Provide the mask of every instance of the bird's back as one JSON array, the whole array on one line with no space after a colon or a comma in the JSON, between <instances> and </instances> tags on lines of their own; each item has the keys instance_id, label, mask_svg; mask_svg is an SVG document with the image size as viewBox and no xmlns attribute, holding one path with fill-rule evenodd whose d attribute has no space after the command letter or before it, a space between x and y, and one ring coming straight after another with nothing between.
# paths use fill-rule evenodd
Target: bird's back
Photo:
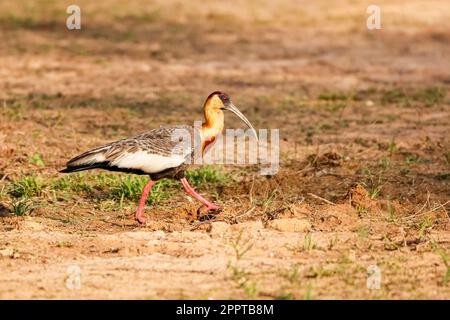
<instances>
[{"instance_id":1,"label":"bird's back","mask_svg":"<svg viewBox=\"0 0 450 320\"><path fill-rule=\"evenodd\" d=\"M97 168L115 171L128 172L138 174L153 174L162 172L169 169L178 167L184 164L194 157L200 148L198 129L191 126L181 125L179 126L171 126L156 128L130 138L120 140L91 149L83 153L72 159L67 163L67 167L60 172L72 172Z\"/></svg>"}]
</instances>

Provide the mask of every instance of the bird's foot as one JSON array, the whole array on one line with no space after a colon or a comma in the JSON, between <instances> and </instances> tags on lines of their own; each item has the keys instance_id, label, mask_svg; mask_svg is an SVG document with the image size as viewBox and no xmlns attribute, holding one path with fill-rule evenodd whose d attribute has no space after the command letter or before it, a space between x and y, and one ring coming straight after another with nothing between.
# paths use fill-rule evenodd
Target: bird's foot
<instances>
[{"instance_id":1,"label":"bird's foot","mask_svg":"<svg viewBox=\"0 0 450 320\"><path fill-rule=\"evenodd\" d=\"M136 221L140 224L145 224L146 221L145 218L141 217L137 217L139 218L136 218Z\"/></svg>"},{"instance_id":2,"label":"bird's foot","mask_svg":"<svg viewBox=\"0 0 450 320\"><path fill-rule=\"evenodd\" d=\"M209 211L221 211L222 209L222 208L214 204L211 204L204 207Z\"/></svg>"},{"instance_id":3,"label":"bird's foot","mask_svg":"<svg viewBox=\"0 0 450 320\"><path fill-rule=\"evenodd\" d=\"M222 208L215 205L205 206L207 205L203 205L197 209L197 219L201 221L209 220L213 220L222 210Z\"/></svg>"},{"instance_id":4,"label":"bird's foot","mask_svg":"<svg viewBox=\"0 0 450 320\"><path fill-rule=\"evenodd\" d=\"M137 212L135 216L135 220L140 224L144 224L146 221L142 214L142 213Z\"/></svg>"}]
</instances>

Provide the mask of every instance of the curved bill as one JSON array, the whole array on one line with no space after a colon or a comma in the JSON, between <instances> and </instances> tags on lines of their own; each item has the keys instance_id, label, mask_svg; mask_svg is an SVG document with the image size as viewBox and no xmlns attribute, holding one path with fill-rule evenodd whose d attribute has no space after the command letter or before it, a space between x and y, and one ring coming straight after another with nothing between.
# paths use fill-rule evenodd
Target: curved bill
<instances>
[{"instance_id":1,"label":"curved bill","mask_svg":"<svg viewBox=\"0 0 450 320\"><path fill-rule=\"evenodd\" d=\"M229 105L225 107L225 110L228 110L232 112L240 118L252 131L252 132L257 140L258 142L258 137L256 131L253 127L250 122L238 109L236 109L238 108L231 103Z\"/></svg>"}]
</instances>

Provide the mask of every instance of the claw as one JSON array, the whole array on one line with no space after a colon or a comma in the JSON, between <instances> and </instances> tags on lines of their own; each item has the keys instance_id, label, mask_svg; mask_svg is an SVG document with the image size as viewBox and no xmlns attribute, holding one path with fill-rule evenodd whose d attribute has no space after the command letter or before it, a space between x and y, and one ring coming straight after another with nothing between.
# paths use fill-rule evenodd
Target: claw
<instances>
[{"instance_id":1,"label":"claw","mask_svg":"<svg viewBox=\"0 0 450 320\"><path fill-rule=\"evenodd\" d=\"M215 205L211 206L201 205L197 210L197 219L200 221L213 220L222 210L222 208Z\"/></svg>"},{"instance_id":2,"label":"claw","mask_svg":"<svg viewBox=\"0 0 450 320\"><path fill-rule=\"evenodd\" d=\"M206 206L206 209L209 211L220 211L224 210L220 207L216 205L212 204L213 205Z\"/></svg>"},{"instance_id":3,"label":"claw","mask_svg":"<svg viewBox=\"0 0 450 320\"><path fill-rule=\"evenodd\" d=\"M139 224L144 224L146 222L145 218L144 218L141 216L136 216L135 219Z\"/></svg>"}]
</instances>

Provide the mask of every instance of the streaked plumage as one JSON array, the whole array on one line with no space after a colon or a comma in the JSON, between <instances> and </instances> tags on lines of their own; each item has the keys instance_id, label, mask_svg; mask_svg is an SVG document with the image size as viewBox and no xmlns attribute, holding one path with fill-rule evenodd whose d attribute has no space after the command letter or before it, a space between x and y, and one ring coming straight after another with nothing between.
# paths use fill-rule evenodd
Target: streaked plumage
<instances>
[{"instance_id":1,"label":"streaked plumage","mask_svg":"<svg viewBox=\"0 0 450 320\"><path fill-rule=\"evenodd\" d=\"M162 178L174 178L186 168L187 164L193 163L193 157L197 156L200 151L201 144L199 140L200 134L197 128L185 125L180 125L171 127L162 127L148 131L133 137L117 141L91 149L70 160L67 164L67 168L61 171L66 173L98 168L112 171L116 171L141 175L149 175L154 180L158 180Z\"/></svg>"},{"instance_id":2,"label":"streaked plumage","mask_svg":"<svg viewBox=\"0 0 450 320\"><path fill-rule=\"evenodd\" d=\"M256 133L250 123L245 117L231 102L227 94L219 92L213 92L206 100L204 106L205 121L200 129L185 125L157 128L130 138L120 140L91 149L71 159L61 172L66 173L92 169L102 169L150 176L150 180L144 188L136 213L136 220L143 223L142 213L146 198L155 180L166 178L180 179L186 192L193 196L211 210L220 209L196 193L184 177L184 172L190 163L194 163L194 159L203 155L207 146L214 142L217 135L222 132L224 125L224 119L223 110L230 110L240 118Z\"/></svg>"}]
</instances>

